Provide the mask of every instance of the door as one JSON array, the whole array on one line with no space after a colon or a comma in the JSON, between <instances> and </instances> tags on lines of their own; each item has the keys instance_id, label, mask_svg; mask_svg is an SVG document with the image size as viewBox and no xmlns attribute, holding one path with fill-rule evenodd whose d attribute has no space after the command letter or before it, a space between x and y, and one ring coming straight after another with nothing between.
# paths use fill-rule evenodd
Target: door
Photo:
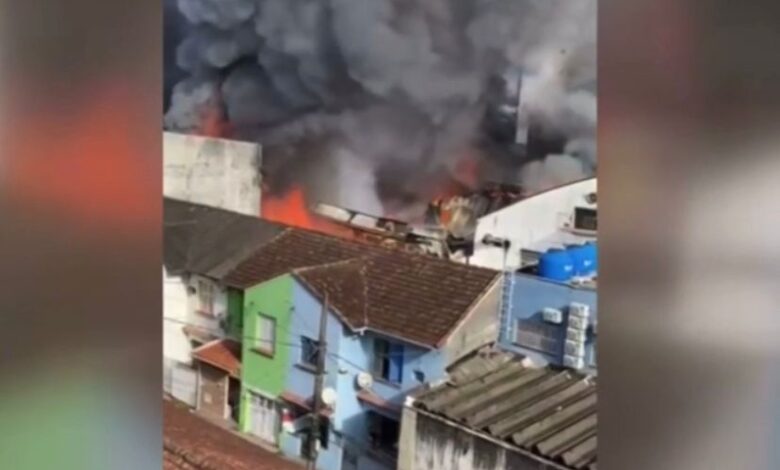
<instances>
[{"instance_id":1,"label":"door","mask_svg":"<svg viewBox=\"0 0 780 470\"><path fill-rule=\"evenodd\" d=\"M274 401L259 395L252 393L250 395L250 432L254 435L270 443L277 444L278 424L278 413Z\"/></svg>"}]
</instances>

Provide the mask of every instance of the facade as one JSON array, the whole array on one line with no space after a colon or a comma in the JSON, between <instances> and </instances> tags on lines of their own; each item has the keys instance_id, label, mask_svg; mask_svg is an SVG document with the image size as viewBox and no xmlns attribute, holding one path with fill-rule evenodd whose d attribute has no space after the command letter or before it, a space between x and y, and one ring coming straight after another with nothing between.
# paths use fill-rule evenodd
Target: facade
<instances>
[{"instance_id":1,"label":"facade","mask_svg":"<svg viewBox=\"0 0 780 470\"><path fill-rule=\"evenodd\" d=\"M502 307L501 331L498 344L507 350L522 354L541 366L548 364L576 368L595 374L597 368L596 349L598 317L597 294L595 288L557 282L526 274L514 273L504 278L505 300ZM577 358L581 358L581 362L577 364Z\"/></svg>"},{"instance_id":2,"label":"facade","mask_svg":"<svg viewBox=\"0 0 780 470\"><path fill-rule=\"evenodd\" d=\"M196 275L171 275L163 266L163 313L164 317L163 340L164 374L164 388L176 398L192 406L196 405L197 398L198 378L197 367L192 358L192 353L194 349L225 335L222 325L228 315L226 290L215 281L204 276Z\"/></svg>"},{"instance_id":3,"label":"facade","mask_svg":"<svg viewBox=\"0 0 780 470\"><path fill-rule=\"evenodd\" d=\"M405 470L596 470L597 395L595 381L589 376L570 370L529 367L528 363L507 353L488 351L458 365L447 383L429 389L408 400L403 411L400 452L397 469Z\"/></svg>"},{"instance_id":4,"label":"facade","mask_svg":"<svg viewBox=\"0 0 780 470\"><path fill-rule=\"evenodd\" d=\"M429 382L445 377L445 366L477 347L496 340L500 289L498 273L425 256L386 249L293 229L258 250L224 279L232 289L243 289L243 355L240 429L278 446L285 455L306 458L308 432L303 428L312 409L319 324L327 296L327 347L325 387L335 396L335 404L324 412L325 422L317 467L326 470L349 468L395 468L400 415L405 396ZM282 416L289 416L297 425L298 432L282 432Z\"/></svg>"},{"instance_id":5,"label":"facade","mask_svg":"<svg viewBox=\"0 0 780 470\"><path fill-rule=\"evenodd\" d=\"M165 196L176 199L228 210L254 216L260 216L261 198L261 186L260 173L262 153L259 145L254 143L181 134L164 131L163 140L164 174L163 186Z\"/></svg>"},{"instance_id":6,"label":"facade","mask_svg":"<svg viewBox=\"0 0 780 470\"><path fill-rule=\"evenodd\" d=\"M199 365L193 358L193 350L207 343L228 336L237 338L241 331L243 291L228 289L220 279L249 253L281 232L284 227L253 217L189 202L164 198L163 314L163 332L164 390L175 398L197 408L200 384Z\"/></svg>"},{"instance_id":7,"label":"facade","mask_svg":"<svg viewBox=\"0 0 780 470\"><path fill-rule=\"evenodd\" d=\"M590 178L529 196L514 204L480 218L477 222L474 243L474 254L468 261L474 265L500 270L516 270L533 261L523 262L523 252L549 239L553 245L557 239L564 242L577 241L581 238L589 239L595 237L595 225L584 230L577 229L578 214L591 215L594 225L597 206L595 195L597 189L596 178ZM506 248L499 243L491 243L490 239L509 242Z\"/></svg>"},{"instance_id":8,"label":"facade","mask_svg":"<svg viewBox=\"0 0 780 470\"><path fill-rule=\"evenodd\" d=\"M195 349L193 353L198 375L198 390L196 404L196 408L201 414L214 420L228 420L237 421L240 387L241 353L241 343L231 339L217 339Z\"/></svg>"}]
</instances>

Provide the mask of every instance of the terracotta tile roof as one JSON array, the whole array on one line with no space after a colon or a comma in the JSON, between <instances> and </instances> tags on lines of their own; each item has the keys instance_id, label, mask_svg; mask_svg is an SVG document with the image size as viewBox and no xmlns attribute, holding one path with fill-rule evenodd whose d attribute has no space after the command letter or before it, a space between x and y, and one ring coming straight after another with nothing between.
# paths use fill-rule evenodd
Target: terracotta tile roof
<instances>
[{"instance_id":1,"label":"terracotta tile roof","mask_svg":"<svg viewBox=\"0 0 780 470\"><path fill-rule=\"evenodd\" d=\"M204 362L227 372L233 377L240 378L241 360L241 343L230 339L223 339L208 343L194 350L192 354L195 359Z\"/></svg>"},{"instance_id":2,"label":"terracotta tile roof","mask_svg":"<svg viewBox=\"0 0 780 470\"><path fill-rule=\"evenodd\" d=\"M428 256L404 252L295 229L290 229L260 248L225 276L225 282L232 287L247 288L287 273L292 272L320 296L328 293L329 301L352 328L366 327L387 334L430 346L437 346L498 277L497 271L460 264Z\"/></svg>"}]
</instances>

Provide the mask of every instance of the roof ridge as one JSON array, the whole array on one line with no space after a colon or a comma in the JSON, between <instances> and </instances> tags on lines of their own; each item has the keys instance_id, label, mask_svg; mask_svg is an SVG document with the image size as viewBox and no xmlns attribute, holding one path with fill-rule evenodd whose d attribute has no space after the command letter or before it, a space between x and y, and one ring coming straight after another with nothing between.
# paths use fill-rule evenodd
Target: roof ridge
<instances>
[{"instance_id":1,"label":"roof ridge","mask_svg":"<svg viewBox=\"0 0 780 470\"><path fill-rule=\"evenodd\" d=\"M345 265L359 261L362 263L366 260L367 256L357 256L349 258L330 262L311 265L298 268L292 270L292 272L296 274L300 274L315 270L323 269L327 269L341 265Z\"/></svg>"}]
</instances>

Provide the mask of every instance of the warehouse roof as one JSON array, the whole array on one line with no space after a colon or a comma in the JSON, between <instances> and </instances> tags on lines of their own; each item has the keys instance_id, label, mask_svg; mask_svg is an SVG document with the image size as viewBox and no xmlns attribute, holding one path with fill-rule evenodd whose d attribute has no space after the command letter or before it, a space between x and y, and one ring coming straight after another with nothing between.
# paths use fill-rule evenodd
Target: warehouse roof
<instances>
[{"instance_id":1,"label":"warehouse roof","mask_svg":"<svg viewBox=\"0 0 780 470\"><path fill-rule=\"evenodd\" d=\"M499 276L498 271L468 266L437 258L352 241L303 230L290 229L263 246L226 276L225 282L232 287L246 288L292 272L307 286L320 295L327 294L330 303L352 328L367 328L429 346L437 347L457 325Z\"/></svg>"},{"instance_id":2,"label":"warehouse roof","mask_svg":"<svg viewBox=\"0 0 780 470\"><path fill-rule=\"evenodd\" d=\"M451 371L449 382L424 392L415 399L412 406L439 416L446 420L469 428L483 435L506 442L513 446L572 469L595 470L597 442L596 385L594 378L574 371L549 368L530 368L517 358L501 351L474 356Z\"/></svg>"}]
</instances>

